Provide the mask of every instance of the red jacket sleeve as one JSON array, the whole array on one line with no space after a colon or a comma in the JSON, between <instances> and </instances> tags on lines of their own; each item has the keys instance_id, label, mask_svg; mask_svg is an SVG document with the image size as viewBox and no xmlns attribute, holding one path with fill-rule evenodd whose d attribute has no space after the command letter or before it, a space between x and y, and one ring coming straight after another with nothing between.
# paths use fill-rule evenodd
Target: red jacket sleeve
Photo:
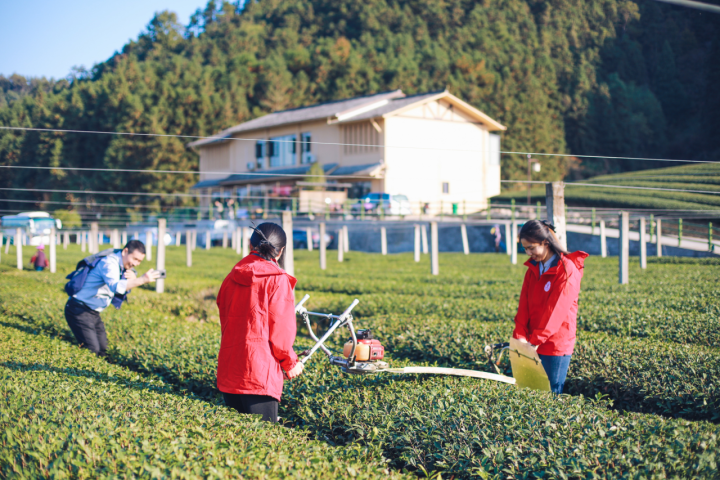
<instances>
[{"instance_id":1,"label":"red jacket sleeve","mask_svg":"<svg viewBox=\"0 0 720 480\"><path fill-rule=\"evenodd\" d=\"M296 355L292 347L296 336L296 322L294 298L290 284L286 277L280 279L278 288L269 296L269 341L272 354L286 372L292 369L296 364L298 360Z\"/></svg>"},{"instance_id":2,"label":"red jacket sleeve","mask_svg":"<svg viewBox=\"0 0 720 480\"><path fill-rule=\"evenodd\" d=\"M579 294L573 283L571 278L566 277L556 285L547 301L547 305L540 320L530 334L528 341L533 345L541 345L546 342L549 338L559 331L562 325L567 319L570 310L574 300Z\"/></svg>"},{"instance_id":3,"label":"red jacket sleeve","mask_svg":"<svg viewBox=\"0 0 720 480\"><path fill-rule=\"evenodd\" d=\"M515 329L513 334L513 338L519 339L523 338L528 339L529 334L528 330L529 316L528 287L528 275L532 274L527 270L521 290L521 291L518 309L515 319Z\"/></svg>"}]
</instances>

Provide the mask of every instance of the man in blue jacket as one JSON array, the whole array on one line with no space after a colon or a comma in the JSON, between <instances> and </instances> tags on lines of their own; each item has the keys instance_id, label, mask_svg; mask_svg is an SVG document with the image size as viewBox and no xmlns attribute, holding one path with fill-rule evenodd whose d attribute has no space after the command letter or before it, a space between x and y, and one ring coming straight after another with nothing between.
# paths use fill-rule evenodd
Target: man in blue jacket
<instances>
[{"instance_id":1,"label":"man in blue jacket","mask_svg":"<svg viewBox=\"0 0 720 480\"><path fill-rule=\"evenodd\" d=\"M90 350L99 356L105 356L108 342L104 324L101 319L100 314L115 299L119 299L120 304L126 295L132 288L155 281L161 275L152 268L142 276L138 278L133 269L141 263L145 257L145 246L140 240L131 240L121 251L117 251L102 258L95 267L89 272L81 290L69 298L65 306L65 315L67 322L75 337L81 346Z\"/></svg>"}]
</instances>

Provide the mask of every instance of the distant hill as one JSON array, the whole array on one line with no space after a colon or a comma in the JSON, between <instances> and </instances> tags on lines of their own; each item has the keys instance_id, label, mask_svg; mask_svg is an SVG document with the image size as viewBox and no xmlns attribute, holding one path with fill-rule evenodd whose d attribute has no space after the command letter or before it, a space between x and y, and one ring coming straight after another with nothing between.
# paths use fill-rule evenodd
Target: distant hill
<instances>
[{"instance_id":1,"label":"distant hill","mask_svg":"<svg viewBox=\"0 0 720 480\"><path fill-rule=\"evenodd\" d=\"M276 110L401 88L408 94L445 88L509 127L502 140L503 150L623 156L708 159L720 157L720 16L652 1L602 0L445 0L263 0L237 3L211 1L185 25L180 25L174 12L158 12L143 34L119 49L116 55L84 72L76 71L67 79L40 87L5 81L5 101L0 103L0 125L183 135L205 135ZM0 131L0 164L21 165L197 170L198 158L182 138L142 138L66 133ZM197 176L155 173L93 174L65 171L3 170L0 187L145 191L186 191ZM569 173L580 178L662 165L601 160L567 164L564 158L548 157L536 179L558 179ZM118 197L97 194L95 201L175 206L176 198ZM523 155L503 156L503 179L524 179L526 165ZM13 192L15 198L66 201L68 195ZM18 207L0 201L0 208Z\"/></svg>"},{"instance_id":2,"label":"distant hill","mask_svg":"<svg viewBox=\"0 0 720 480\"><path fill-rule=\"evenodd\" d=\"M572 181L565 189L565 201L568 206L607 208L709 210L720 210L720 163L715 164L694 164L595 177L582 181L582 183L613 185L628 187L645 187L716 192L715 194L695 193L627 188L614 188L589 186L571 186ZM527 200L527 190L503 193L493 198L493 203L506 203L514 198L517 205L525 205ZM545 201L545 186L537 186L531 189L532 203Z\"/></svg>"}]
</instances>

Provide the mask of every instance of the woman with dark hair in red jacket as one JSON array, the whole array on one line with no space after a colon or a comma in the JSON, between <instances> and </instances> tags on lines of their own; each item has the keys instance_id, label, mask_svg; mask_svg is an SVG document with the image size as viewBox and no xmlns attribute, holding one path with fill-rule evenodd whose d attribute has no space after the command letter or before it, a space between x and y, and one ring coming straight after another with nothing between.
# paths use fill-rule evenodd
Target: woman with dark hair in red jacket
<instances>
[{"instance_id":1,"label":"woman with dark hair in red jacket","mask_svg":"<svg viewBox=\"0 0 720 480\"><path fill-rule=\"evenodd\" d=\"M528 268L523 282L513 337L523 342L530 343L536 350L550 381L552 392L558 394L562 393L576 339L576 320L578 308L578 300L584 265L584 259L588 257L587 253L580 251L569 253L563 249L554 232L554 226L546 221L533 220L524 224L519 233L519 239L530 258L525 264Z\"/></svg>"},{"instance_id":2,"label":"woman with dark hair in red jacket","mask_svg":"<svg viewBox=\"0 0 720 480\"><path fill-rule=\"evenodd\" d=\"M291 379L301 374L303 367L292 348L296 334L295 300L292 292L297 280L281 269L287 236L281 227L273 223L263 223L256 228L250 240L253 249L249 255L236 264L221 286L217 299L222 333L217 372L217 387L223 394L226 405L244 414L261 414L264 421L277 422L278 404L283 390L283 377Z\"/></svg>"}]
</instances>

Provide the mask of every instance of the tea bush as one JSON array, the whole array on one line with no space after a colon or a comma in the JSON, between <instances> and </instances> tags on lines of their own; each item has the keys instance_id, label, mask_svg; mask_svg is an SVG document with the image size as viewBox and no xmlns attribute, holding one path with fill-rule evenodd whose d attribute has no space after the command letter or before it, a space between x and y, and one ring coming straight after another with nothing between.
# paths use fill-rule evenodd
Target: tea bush
<instances>
[{"instance_id":1,"label":"tea bush","mask_svg":"<svg viewBox=\"0 0 720 480\"><path fill-rule=\"evenodd\" d=\"M348 449L333 449L324 443L310 440L302 431L264 423L255 418L238 414L233 410L186 395L178 395L173 388L159 381L106 362L67 343L0 326L0 444L0 478L115 478L119 477L218 478L236 477L277 478L290 476L300 478L373 478L390 475L376 445L352 446Z\"/></svg>"},{"instance_id":2,"label":"tea bush","mask_svg":"<svg viewBox=\"0 0 720 480\"><path fill-rule=\"evenodd\" d=\"M486 477L686 477L709 478L715 477L718 426L699 419L717 421L720 404L717 383L720 354L717 349L717 294L708 282L718 274L714 265L652 265L652 276L634 272L632 285L616 286L616 260L590 259L583 286L579 339L567 387L572 396L553 397L480 380L383 374L371 377L348 377L329 367L321 357L313 358L301 378L287 384L280 415L325 443L360 449L373 465L382 465L381 451L395 469L446 472L457 477L477 476ZM327 272L319 272L315 255L297 251L298 297L308 291L311 309L341 311L357 296L359 325L372 328L387 347L393 365L426 364L487 369L481 347L509 337L524 266L511 267L503 255L441 255L441 277L431 278L426 261L417 266L407 254L387 257L350 252L344 265L331 261ZM109 310L104 316L110 336L110 361L148 382L170 389L167 394L216 408L221 401L214 386L219 332L214 296L218 286L238 257L228 251L195 252L195 267L185 269L181 250L170 248L165 295L141 287L131 294L131 302L120 311ZM53 341L67 349L57 354L67 357L74 347L62 313L62 275L13 271L4 255L0 283L1 324L7 329L37 338L59 337ZM69 270L80 254L60 251L58 271ZM626 328L641 309L642 328ZM298 349L310 345L308 337L300 336ZM334 347L345 341L338 333ZM26 377L31 389L35 378ZM602 326L591 329L590 320Z\"/></svg>"}]
</instances>

